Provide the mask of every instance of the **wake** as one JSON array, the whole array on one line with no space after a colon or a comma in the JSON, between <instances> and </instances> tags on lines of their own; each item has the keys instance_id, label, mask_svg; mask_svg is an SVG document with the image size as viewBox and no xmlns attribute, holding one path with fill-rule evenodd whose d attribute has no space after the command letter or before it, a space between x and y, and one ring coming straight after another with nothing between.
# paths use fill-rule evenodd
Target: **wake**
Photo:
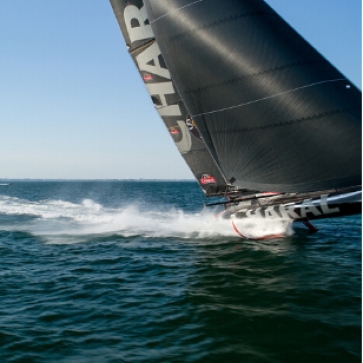
<instances>
[{"instance_id":1,"label":"wake","mask_svg":"<svg viewBox=\"0 0 363 363\"><path fill-rule=\"evenodd\" d=\"M175 209L167 211L160 211L155 207L143 208L142 210L137 206L130 205L125 207L115 208L107 208L89 199L83 200L80 204L59 200L31 201L9 197L0 197L0 215L30 217L26 222L19 225L7 226L0 222L0 229L22 231L41 236L58 236L63 235L76 236L108 235L113 234L128 237L135 236L152 237L201 238L226 237L237 236L228 221L217 218L214 213L205 210L200 213L187 213L181 210Z\"/></svg>"},{"instance_id":2,"label":"wake","mask_svg":"<svg viewBox=\"0 0 363 363\"><path fill-rule=\"evenodd\" d=\"M96 236L115 235L126 237L141 236L147 238L170 238L197 239L228 237L239 238L232 226L231 221L217 217L214 211L208 210L203 210L199 213L188 213L180 209L162 210L156 206L152 206L141 208L133 205L117 208L108 208L89 199L85 199L79 204L61 200L50 200L32 201L4 196L0 196L0 228L2 230L27 232L35 236L43 237L47 242L62 243L78 243L81 236L83 241ZM276 224L268 226L262 221L256 221L253 227L250 220L248 226L248 236L263 237L272 228L276 231ZM6 218L1 218L1 216L10 216L23 223L6 224Z\"/></svg>"}]
</instances>

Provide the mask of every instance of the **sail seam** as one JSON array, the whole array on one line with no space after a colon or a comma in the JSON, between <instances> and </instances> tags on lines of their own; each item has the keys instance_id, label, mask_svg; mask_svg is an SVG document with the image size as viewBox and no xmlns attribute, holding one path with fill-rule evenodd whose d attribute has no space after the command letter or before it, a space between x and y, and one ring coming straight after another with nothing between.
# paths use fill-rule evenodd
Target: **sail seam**
<instances>
[{"instance_id":1,"label":"sail seam","mask_svg":"<svg viewBox=\"0 0 363 363\"><path fill-rule=\"evenodd\" d=\"M215 113L227 111L232 109L241 107L245 106L262 101L270 99L286 94L298 91L299 90L319 85L327 83L342 81L346 81L347 80L343 78L339 78L339 79L330 80L326 80L314 83L296 88L269 96L259 99L247 102L241 104L228 107L217 110L210 111L198 114L192 115L193 118L202 116Z\"/></svg>"},{"instance_id":2,"label":"sail seam","mask_svg":"<svg viewBox=\"0 0 363 363\"><path fill-rule=\"evenodd\" d=\"M227 80L223 82L207 85L203 87L199 87L195 89L187 90L182 93L187 94L193 94L210 89L214 88L218 88L222 86L230 85L238 83L254 77L257 77L277 72L284 71L290 68L299 67L318 65L325 65L327 61L323 60L315 61L317 60L307 60L305 61L301 61L283 65L284 66L279 66L262 71L246 75L236 78Z\"/></svg>"},{"instance_id":3,"label":"sail seam","mask_svg":"<svg viewBox=\"0 0 363 363\"><path fill-rule=\"evenodd\" d=\"M245 128L239 128L235 130L231 131L224 131L226 132L235 133L236 131L241 132L248 132L258 130L270 129L271 128L284 126L288 126L299 123L309 121L315 120L341 113L346 112L347 112L347 110L337 109L335 110L330 111L323 113L317 114L310 116L294 120L284 121L286 122L281 122L277 124L259 126L255 127Z\"/></svg>"},{"instance_id":4,"label":"sail seam","mask_svg":"<svg viewBox=\"0 0 363 363\"><path fill-rule=\"evenodd\" d=\"M149 22L152 23L153 23L157 21L174 13L183 9L191 6L201 2L205 0L196 0L198 1L194 1L194 2L179 8L172 11L157 18Z\"/></svg>"},{"instance_id":5,"label":"sail seam","mask_svg":"<svg viewBox=\"0 0 363 363\"><path fill-rule=\"evenodd\" d=\"M198 27L189 28L187 32L182 33L174 35L175 36L170 37L170 41L174 41L188 36L193 35L197 32L205 30L214 27L222 25L228 22L236 21L245 18L249 18L255 16L264 16L268 15L264 12L260 11L257 12L243 13L242 14L232 15L222 19L217 20L213 22L206 24L202 26Z\"/></svg>"}]
</instances>

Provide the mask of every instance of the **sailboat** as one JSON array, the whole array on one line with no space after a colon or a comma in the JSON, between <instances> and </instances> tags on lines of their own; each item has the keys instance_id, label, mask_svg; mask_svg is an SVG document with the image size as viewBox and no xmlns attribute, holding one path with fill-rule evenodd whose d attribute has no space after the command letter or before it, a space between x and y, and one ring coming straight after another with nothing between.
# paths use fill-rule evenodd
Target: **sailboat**
<instances>
[{"instance_id":1,"label":"sailboat","mask_svg":"<svg viewBox=\"0 0 363 363\"><path fill-rule=\"evenodd\" d=\"M153 103L182 156L187 163L207 198L220 198L206 206L224 205L223 218L230 219L233 227L240 236L246 237L239 224L245 220L262 219L303 222L311 232L317 231L310 221L323 218L338 217L361 213L361 91L305 40L263 0L110 0L128 50L144 82Z\"/></svg>"}]
</instances>

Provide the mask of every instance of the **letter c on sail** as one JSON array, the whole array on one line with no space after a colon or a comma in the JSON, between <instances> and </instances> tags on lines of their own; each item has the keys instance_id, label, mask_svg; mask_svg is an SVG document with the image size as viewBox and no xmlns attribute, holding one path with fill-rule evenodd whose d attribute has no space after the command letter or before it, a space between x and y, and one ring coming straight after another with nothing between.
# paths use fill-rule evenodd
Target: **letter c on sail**
<instances>
[{"instance_id":1,"label":"letter c on sail","mask_svg":"<svg viewBox=\"0 0 363 363\"><path fill-rule=\"evenodd\" d=\"M192 144L191 135L187 126L184 121L177 121L179 127L182 135L182 139L178 142L176 142L176 144L180 153L185 153L191 150Z\"/></svg>"}]
</instances>

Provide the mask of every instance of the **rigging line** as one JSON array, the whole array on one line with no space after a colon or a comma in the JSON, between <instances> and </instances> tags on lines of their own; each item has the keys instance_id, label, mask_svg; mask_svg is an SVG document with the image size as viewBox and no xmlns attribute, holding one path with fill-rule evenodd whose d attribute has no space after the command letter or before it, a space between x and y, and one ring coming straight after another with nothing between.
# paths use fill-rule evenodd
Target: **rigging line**
<instances>
[{"instance_id":1,"label":"rigging line","mask_svg":"<svg viewBox=\"0 0 363 363\"><path fill-rule=\"evenodd\" d=\"M175 12L176 12L183 9L196 4L201 2L205 0L196 0L198 1L194 1L194 2L179 8L172 11L159 17L160 18L153 19L155 20L150 21L150 23L153 23L161 19L174 13Z\"/></svg>"},{"instance_id":2,"label":"rigging line","mask_svg":"<svg viewBox=\"0 0 363 363\"><path fill-rule=\"evenodd\" d=\"M237 105L224 108L194 115L192 115L193 118L205 115L221 112L240 107L248 105L276 97L282 95L290 93L306 88L326 83L333 82L342 81L346 81L346 79L342 78L340 79L327 80L314 83L300 87L296 88L286 91L269 96L259 99L251 101Z\"/></svg>"}]
</instances>

